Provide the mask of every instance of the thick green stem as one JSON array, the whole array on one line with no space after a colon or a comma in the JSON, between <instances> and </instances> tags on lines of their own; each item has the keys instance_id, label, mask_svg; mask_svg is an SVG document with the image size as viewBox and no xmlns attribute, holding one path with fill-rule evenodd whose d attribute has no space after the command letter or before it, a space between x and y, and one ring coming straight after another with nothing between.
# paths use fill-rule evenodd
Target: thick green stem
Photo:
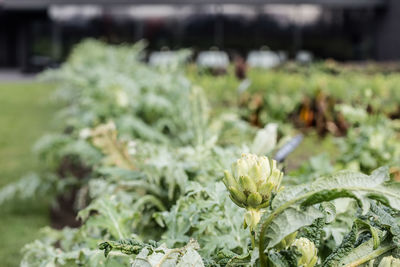
<instances>
[{"instance_id":1,"label":"thick green stem","mask_svg":"<svg viewBox=\"0 0 400 267\"><path fill-rule=\"evenodd\" d=\"M252 246L253 250L256 246L255 235L255 232L250 229L250 233Z\"/></svg>"},{"instance_id":2,"label":"thick green stem","mask_svg":"<svg viewBox=\"0 0 400 267\"><path fill-rule=\"evenodd\" d=\"M373 251L369 254L355 261L344 266L345 267L353 267L360 266L360 265L378 257L383 254L395 248L397 246L393 244L391 244L382 247L378 249Z\"/></svg>"}]
</instances>

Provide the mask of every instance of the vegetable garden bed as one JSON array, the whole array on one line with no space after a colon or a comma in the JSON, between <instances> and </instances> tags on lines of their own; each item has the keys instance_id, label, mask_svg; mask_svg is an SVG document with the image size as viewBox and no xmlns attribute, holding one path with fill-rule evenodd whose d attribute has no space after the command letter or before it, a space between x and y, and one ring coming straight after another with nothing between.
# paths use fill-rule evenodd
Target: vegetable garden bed
<instances>
[{"instance_id":1,"label":"vegetable garden bed","mask_svg":"<svg viewBox=\"0 0 400 267\"><path fill-rule=\"evenodd\" d=\"M185 68L183 56L170 66L154 67L142 63L144 45L139 43L134 46L110 46L94 41L86 41L77 47L68 60L60 69L46 72L42 77L57 83L59 88L55 97L65 105L58 115L65 125L65 131L44 136L36 143L35 150L45 168L32 184L32 177L6 187L0 193L4 202L16 197L29 198L38 194L56 193L52 213L60 230L45 228L41 238L24 246L22 266L320 266L398 266L400 189L395 180L400 160L399 121L395 119L400 104L400 77L397 73L367 75L359 71L333 72L330 65L249 71L250 86L245 93L236 91L239 83L229 69L226 75L216 77L198 72L193 66ZM323 149L313 148L315 154L298 164L279 163L273 160L278 150L299 132L306 127L305 135L316 132L325 138L315 143L334 142L333 149L322 155ZM66 214L77 216L77 221L67 222Z\"/></svg>"}]
</instances>

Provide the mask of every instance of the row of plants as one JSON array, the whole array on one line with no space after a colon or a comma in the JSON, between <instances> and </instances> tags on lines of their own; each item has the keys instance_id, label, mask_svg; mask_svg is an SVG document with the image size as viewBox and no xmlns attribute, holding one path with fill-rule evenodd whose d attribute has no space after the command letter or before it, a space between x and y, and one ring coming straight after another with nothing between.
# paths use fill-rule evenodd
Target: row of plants
<instances>
[{"instance_id":1,"label":"row of plants","mask_svg":"<svg viewBox=\"0 0 400 267\"><path fill-rule=\"evenodd\" d=\"M190 78L196 83L206 88L208 94L217 99L214 103L235 106L239 103L242 117L253 124L259 126L271 121L282 122L292 121L299 127L311 127L316 128L320 134L330 133L337 135L345 135L350 124L343 118L338 109L339 104L365 110L369 114L381 114L393 119L400 117L399 103L400 97L399 75L395 72L362 72L358 69L345 67L331 61L327 61L309 66L294 65L289 63L272 70L252 69L247 70L247 79L243 81L237 80L232 69L227 75L217 77L205 74L199 75L196 66L190 66L187 72Z\"/></svg>"},{"instance_id":2,"label":"row of plants","mask_svg":"<svg viewBox=\"0 0 400 267\"><path fill-rule=\"evenodd\" d=\"M364 109L351 107L345 100L338 110L350 125L346 137L339 138L340 151L334 162L325 156L314 157L299 168L284 174L285 164L274 160L278 152L298 132L289 124L284 102L273 97L301 98L302 90L280 91L288 81L280 71L269 74L275 82L262 85L275 90L265 92L265 99L272 101L261 128L242 118L244 109L228 99L236 96L215 85L215 92L204 92L196 83L200 76L194 77L183 64L187 51L170 66L150 67L142 62L144 43L131 46L110 46L94 41L87 41L79 45L62 68L44 73L43 79L55 81L59 87L55 97L64 104L57 118L65 122L65 132L45 135L34 147L43 164L43 170L1 190L0 202L4 203L16 197L29 198L39 194L54 194L54 225L62 229L44 228L41 238L25 246L21 266L275 266L396 266L400 263L398 252L400 232L399 224L400 188L394 180L399 160L398 122L390 119L386 110L370 113ZM269 113L281 102L280 114Z\"/></svg>"}]
</instances>

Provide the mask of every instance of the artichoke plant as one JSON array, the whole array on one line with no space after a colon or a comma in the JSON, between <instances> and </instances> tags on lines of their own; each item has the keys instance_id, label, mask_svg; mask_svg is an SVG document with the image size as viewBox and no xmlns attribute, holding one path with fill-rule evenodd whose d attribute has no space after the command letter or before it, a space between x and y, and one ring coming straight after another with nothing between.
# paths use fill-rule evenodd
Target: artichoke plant
<instances>
[{"instance_id":1,"label":"artichoke plant","mask_svg":"<svg viewBox=\"0 0 400 267\"><path fill-rule=\"evenodd\" d=\"M315 266L318 260L317 249L315 246L315 244L308 239L306 238L299 238L294 241L293 244L301 255L298 259L298 266L305 267L311 267Z\"/></svg>"},{"instance_id":2,"label":"artichoke plant","mask_svg":"<svg viewBox=\"0 0 400 267\"><path fill-rule=\"evenodd\" d=\"M280 185L282 180L283 174L277 167L277 164L275 160L271 160L264 156L259 156L252 154L242 154L241 158L232 164L231 171L225 171L223 181L230 193L230 197L234 203L240 207L248 209L245 218L245 227L250 226L250 229L254 229L261 217L261 209L266 208L269 204L272 196L278 192L281 188Z\"/></svg>"},{"instance_id":3,"label":"artichoke plant","mask_svg":"<svg viewBox=\"0 0 400 267\"><path fill-rule=\"evenodd\" d=\"M400 259L395 258L392 256L387 256L382 259L379 264L378 267L400 267Z\"/></svg>"}]
</instances>

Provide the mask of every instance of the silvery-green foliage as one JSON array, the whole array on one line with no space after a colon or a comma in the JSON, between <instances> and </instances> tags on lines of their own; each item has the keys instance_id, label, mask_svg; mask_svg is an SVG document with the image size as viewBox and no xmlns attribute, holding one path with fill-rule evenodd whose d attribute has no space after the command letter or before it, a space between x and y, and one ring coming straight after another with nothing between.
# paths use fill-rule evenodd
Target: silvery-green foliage
<instances>
[{"instance_id":1,"label":"silvery-green foliage","mask_svg":"<svg viewBox=\"0 0 400 267\"><path fill-rule=\"evenodd\" d=\"M84 227L89 228L89 233L92 227L96 229L96 231L106 231L110 238L117 239L121 239L129 237L130 227L129 221L131 218L132 213L129 213L124 204L118 201L116 196L111 196L109 197L105 196L105 197L94 200L89 206L79 212L78 218L86 222ZM89 216L89 214L94 211L98 213L94 216Z\"/></svg>"},{"instance_id":2,"label":"silvery-green foliage","mask_svg":"<svg viewBox=\"0 0 400 267\"><path fill-rule=\"evenodd\" d=\"M254 137L257 131L256 127L252 127L247 121L241 120L237 114L229 112L225 112L218 117L218 118L213 120L210 126L212 132L218 133L218 144L225 146L248 144L254 141Z\"/></svg>"},{"instance_id":3,"label":"silvery-green foliage","mask_svg":"<svg viewBox=\"0 0 400 267\"><path fill-rule=\"evenodd\" d=\"M251 147L251 152L257 155L264 155L269 154L272 150L276 148L277 142L278 128L278 124L274 123L271 123L266 125L263 129L259 130L256 135Z\"/></svg>"},{"instance_id":4,"label":"silvery-green foliage","mask_svg":"<svg viewBox=\"0 0 400 267\"><path fill-rule=\"evenodd\" d=\"M162 245L157 248L150 249L145 247L136 257L131 266L134 267L183 267L187 266L200 267L204 267L203 261L201 257L197 252L198 246L197 242L193 241L189 241L188 244L181 248L170 249Z\"/></svg>"},{"instance_id":5,"label":"silvery-green foliage","mask_svg":"<svg viewBox=\"0 0 400 267\"><path fill-rule=\"evenodd\" d=\"M60 161L67 156L76 158L76 160L87 166L91 166L96 164L101 160L102 156L99 150L94 147L88 142L84 139L75 136L64 134L46 134L39 139L35 144L33 149L36 154L43 164L46 164L46 167L50 169L59 167Z\"/></svg>"},{"instance_id":6,"label":"silvery-green foliage","mask_svg":"<svg viewBox=\"0 0 400 267\"><path fill-rule=\"evenodd\" d=\"M65 191L72 186L82 183L82 177L78 177L86 174L92 166L99 164L103 157L101 152L84 139L75 136L64 134L46 134L35 143L33 150L39 159L41 164L40 172L32 174L26 175L16 182L8 185L0 189L0 205L7 199L17 198L26 199L48 194L54 195ZM67 169L72 165L77 169ZM64 179L58 179L60 175Z\"/></svg>"},{"instance_id":7,"label":"silvery-green foliage","mask_svg":"<svg viewBox=\"0 0 400 267\"><path fill-rule=\"evenodd\" d=\"M160 186L164 183L168 185L168 195L171 200L177 188L181 193L185 192L187 183L190 180L198 181L203 184L218 179L222 171L229 166L234 159L241 153L242 149L238 147L233 147L224 148L217 145L215 139L209 139L204 145L194 146L190 146L172 147L149 143L145 143L138 141L136 146L137 150L134 156L137 160L139 169L146 174L149 180Z\"/></svg>"},{"instance_id":8,"label":"silvery-green foliage","mask_svg":"<svg viewBox=\"0 0 400 267\"><path fill-rule=\"evenodd\" d=\"M118 125L120 118L128 115L144 123L135 123L142 129L149 128L139 126L148 126L161 135L165 135L177 144L194 144L204 142L207 138L206 127L208 123L208 104L200 89L192 85L183 74L182 66L178 64L174 70L160 70L150 67L139 60L143 54L144 45L140 43L132 47L124 46L109 46L92 40L83 43L76 48L68 61L58 70L49 71L44 75L44 79L57 81L59 88L58 99L68 104L60 113L61 117L67 119L68 124L80 128L91 126L113 119ZM146 139L145 135L141 134L141 138Z\"/></svg>"},{"instance_id":9,"label":"silvery-green foliage","mask_svg":"<svg viewBox=\"0 0 400 267\"><path fill-rule=\"evenodd\" d=\"M57 231L49 228L44 228L41 233L46 237L26 245L23 249L23 257L20 266L23 267L37 267L48 266L52 267L63 266L90 266L88 267L105 266L120 267L129 265L130 260L128 257L119 255L116 257L105 258L104 253L97 248L97 244L99 240L89 238L80 230L65 228L61 231Z\"/></svg>"},{"instance_id":10,"label":"silvery-green foliage","mask_svg":"<svg viewBox=\"0 0 400 267\"><path fill-rule=\"evenodd\" d=\"M367 112L364 107L354 107L349 105L343 104L339 104L341 105L336 105L335 108L341 112L344 116L350 123L355 124L363 123L367 120L368 116Z\"/></svg>"},{"instance_id":11,"label":"silvery-green foliage","mask_svg":"<svg viewBox=\"0 0 400 267\"><path fill-rule=\"evenodd\" d=\"M0 206L9 201L17 199L31 199L38 196L42 196L49 192L57 183L59 188L61 183L58 183L57 178L53 175L47 175L43 174L40 178L39 175L35 173L31 173L22 177L21 179L14 183L12 183L1 188L0 193ZM63 181L65 186L65 181Z\"/></svg>"},{"instance_id":12,"label":"silvery-green foliage","mask_svg":"<svg viewBox=\"0 0 400 267\"><path fill-rule=\"evenodd\" d=\"M354 172L340 172L334 175L318 179L312 183L291 187L278 193L271 203L272 210L265 213L259 224L259 250L269 249L277 244L288 235L300 229L305 226L312 224L314 220L323 217L323 214L319 214L306 209L314 208L316 204L334 200L340 198L351 198L355 200L360 208L359 214L363 215L367 214L371 208L371 201L376 199L395 210L400 210L400 193L398 185L389 183L388 168L381 168L376 170L370 175L366 175ZM341 258L349 254L353 248L358 248L358 224L356 220L353 224L353 235L347 235L343 240L341 245L335 249L331 257L334 261L333 266L337 266L338 258ZM392 250L396 245L397 236L390 239L388 247L382 248L382 253ZM262 266L265 266L267 260L265 255L261 253L260 257ZM374 243L374 249L378 248L380 243ZM345 254L340 246L346 246ZM378 239L374 237L374 231L370 231L375 240ZM328 257L325 261L332 262ZM314 214L314 218L308 218ZM395 224L393 220L391 225Z\"/></svg>"},{"instance_id":13,"label":"silvery-green foliage","mask_svg":"<svg viewBox=\"0 0 400 267\"><path fill-rule=\"evenodd\" d=\"M59 89L55 97L66 104L58 115L58 119L66 121L66 129L64 134L49 134L40 139L35 146L35 151L43 163L44 169L56 172L60 176L79 176L78 180L90 178L90 170L95 166L100 165L104 155L88 141L84 131L113 119L117 125L120 138L130 140L137 138L154 143L162 143L170 146L193 145L200 146L214 139L209 130L208 103L200 88L193 86L183 74L182 67L179 63L174 70L159 70L152 68L141 62L143 55L144 43L139 43L133 46L110 46L94 40L89 40L76 47L66 63L60 69L48 71L43 75L43 79L55 81ZM168 170L155 176L163 176L179 185L184 186L187 179L183 169L168 165ZM18 185L7 187L7 198L11 198ZM51 190L55 187L61 188L55 179L55 184L42 186ZM170 186L169 197L172 198L175 190L174 186ZM82 170L75 171L70 169L72 164L72 169L77 168Z\"/></svg>"},{"instance_id":14,"label":"silvery-green foliage","mask_svg":"<svg viewBox=\"0 0 400 267\"><path fill-rule=\"evenodd\" d=\"M106 241L99 244L99 249L104 250L104 254L106 258L111 254L111 256L119 255L131 255L131 266L142 267L167 267L172 266L182 267L186 266L203 267L204 265L202 258L197 252L199 245L195 240L191 240L182 247L173 249L168 248L165 244L159 245L156 241L151 241L148 243L144 243L134 239L123 239L116 241Z\"/></svg>"},{"instance_id":15,"label":"silvery-green foliage","mask_svg":"<svg viewBox=\"0 0 400 267\"><path fill-rule=\"evenodd\" d=\"M374 115L369 117L361 124L358 127L350 128L346 139L341 138L337 139L340 150L340 156L337 161L340 165L353 170L360 170L367 173L380 166L386 165L393 166L398 166L400 163L400 144L396 135L398 131L396 128L395 122L381 116Z\"/></svg>"},{"instance_id":16,"label":"silvery-green foliage","mask_svg":"<svg viewBox=\"0 0 400 267\"><path fill-rule=\"evenodd\" d=\"M351 229L353 222L356 218L358 207L355 200L350 199L346 198L340 198L333 201L334 207L335 205L336 213L335 220L331 222L324 227L324 233L325 231L324 239L326 243L326 247L330 250L332 250L336 247L340 245L344 237L347 233L349 229Z\"/></svg>"},{"instance_id":17,"label":"silvery-green foliage","mask_svg":"<svg viewBox=\"0 0 400 267\"><path fill-rule=\"evenodd\" d=\"M232 202L226 194L224 185L220 182L204 187L194 182L189 185L185 194L177 200L176 204L168 211L161 212L155 215L157 220L166 230L160 239L171 247L179 246L188 242L190 238L194 238L200 243L200 251L202 255L209 257L220 250L225 249L237 251L241 253L246 253L249 240L247 232L242 228L244 211L232 203Z\"/></svg>"},{"instance_id":18,"label":"silvery-green foliage","mask_svg":"<svg viewBox=\"0 0 400 267\"><path fill-rule=\"evenodd\" d=\"M221 171L228 166L232 159L236 157L239 152L233 149L224 149L216 147L213 149L205 147L185 147L177 149L168 150L168 147L156 146L151 144L138 142L136 146L137 150L135 154L137 165L141 171L136 171L128 170L112 167L101 167L96 170L97 178L92 178L89 183L89 191L92 199L103 199L105 195L112 195L120 202L120 206L129 211L132 217L130 217L132 228L137 233L142 233L143 228L152 220L151 211L163 211L169 208L178 199L179 203L179 196L187 192L190 181L197 181L204 184L213 183ZM224 197L224 201L227 196L221 195L218 197ZM222 194L221 187L218 192ZM199 202L203 194L198 198Z\"/></svg>"},{"instance_id":19,"label":"silvery-green foliage","mask_svg":"<svg viewBox=\"0 0 400 267\"><path fill-rule=\"evenodd\" d=\"M370 175L353 172L342 172L327 176L333 169L327 158L313 159L303 184L295 186L286 185L284 190L271 194L271 203L259 211L264 214L254 234L256 241L251 244L249 233L243 229L244 212L231 201L225 188L219 180L235 159L252 149L264 153L273 151L277 143L275 131L256 130L235 116L209 116L209 105L201 90L186 78L179 63L173 69L149 67L142 62L143 42L133 46L109 46L96 41L87 41L76 48L66 64L59 69L48 72L45 78L57 81L59 85L57 98L67 104L59 115L67 124L65 133L46 136L37 144L37 150L52 171L60 167L65 158L74 160L90 169L82 175L82 192L86 192L91 202L78 213L83 225L77 229L45 230L41 238L25 246L22 266L190 266L265 266L266 262L280 266L295 266L298 261L299 252L287 241L282 249L277 247L289 236L309 239L320 250L331 255L320 253L318 261L323 266L337 266L354 263L378 251L388 253L399 244L398 213L400 206L400 189L398 184L389 184L386 168L378 169ZM111 140L124 146L107 145L107 149L100 143L93 140L92 129L112 121L115 123ZM277 113L267 115L278 118L292 105L293 95L283 94L269 97L267 102ZM360 143L377 149L391 137L367 131ZM117 164L115 160L103 161L122 148L125 158L133 164ZM349 158L361 159L368 163L368 158L350 155L360 150L357 143L349 152ZM9 191L8 198L26 185L26 181ZM298 90L293 94L298 101L303 96ZM397 155L390 146L384 146L391 155ZM65 180L78 178L67 172ZM37 189L41 186L37 179L31 179ZM161 240L165 245L157 245L149 240ZM54 187L64 188L58 182ZM355 132L354 139L360 136Z\"/></svg>"}]
</instances>

